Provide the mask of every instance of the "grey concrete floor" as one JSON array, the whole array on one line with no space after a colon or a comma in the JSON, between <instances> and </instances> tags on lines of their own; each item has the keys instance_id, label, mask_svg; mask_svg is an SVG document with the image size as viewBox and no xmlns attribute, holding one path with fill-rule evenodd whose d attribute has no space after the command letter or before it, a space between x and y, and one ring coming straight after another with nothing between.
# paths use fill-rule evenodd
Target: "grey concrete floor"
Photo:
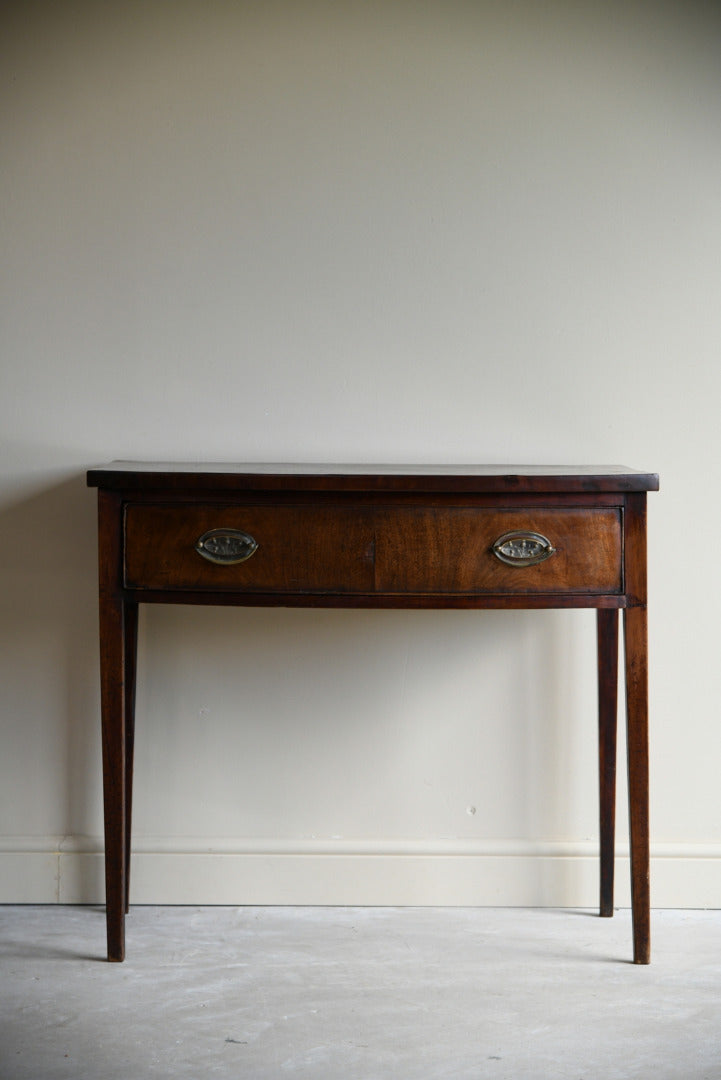
<instances>
[{"instance_id":1,"label":"grey concrete floor","mask_svg":"<svg viewBox=\"0 0 721 1080\"><path fill-rule=\"evenodd\" d=\"M128 919L128 958L122 965L104 962L104 911L94 907L0 907L0 1080L131 1080L221 1077L263 1080L296 1076L324 1080L616 1080L721 1080L721 911L653 912L653 963L647 968L630 964L630 912L620 910L611 921L580 911L505 909L238 908L135 907Z\"/></svg>"}]
</instances>

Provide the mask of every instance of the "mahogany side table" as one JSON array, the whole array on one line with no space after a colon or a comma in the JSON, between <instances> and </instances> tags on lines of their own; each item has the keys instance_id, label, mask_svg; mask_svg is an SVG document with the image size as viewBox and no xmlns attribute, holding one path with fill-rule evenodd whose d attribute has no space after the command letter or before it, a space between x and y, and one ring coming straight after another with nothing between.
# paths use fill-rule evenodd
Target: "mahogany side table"
<instances>
[{"instance_id":1,"label":"mahogany side table","mask_svg":"<svg viewBox=\"0 0 721 1080\"><path fill-rule=\"evenodd\" d=\"M115 463L88 471L87 484L98 489L101 690L108 960L122 961L125 953L124 917L128 910L138 607L142 603L371 608L444 608L475 609L594 608L597 612L600 821L600 915L613 914L616 736L619 610L623 610L624 626L634 963L645 964L650 960L646 532L646 492L658 490L658 476L621 467L398 466Z\"/></svg>"}]
</instances>

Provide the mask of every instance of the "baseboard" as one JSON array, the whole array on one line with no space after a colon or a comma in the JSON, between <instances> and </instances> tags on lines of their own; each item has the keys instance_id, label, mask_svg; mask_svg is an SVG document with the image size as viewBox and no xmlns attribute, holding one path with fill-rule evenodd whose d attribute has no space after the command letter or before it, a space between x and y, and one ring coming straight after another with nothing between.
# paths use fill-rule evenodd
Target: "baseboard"
<instances>
[{"instance_id":1,"label":"baseboard","mask_svg":"<svg viewBox=\"0 0 721 1080\"><path fill-rule=\"evenodd\" d=\"M510 841L465 842L305 841L239 843L217 838L189 839L146 838L135 843L131 873L131 899L133 903L160 904L442 906L508 906L595 907L598 893L598 863L595 845L589 843ZM37 838L17 837L0 841L0 903L103 903L104 896L102 845L97 838ZM721 907L721 844L688 844L657 844L652 847L652 904L657 907ZM616 867L616 905L623 907L630 903L627 850L619 846Z\"/></svg>"}]
</instances>

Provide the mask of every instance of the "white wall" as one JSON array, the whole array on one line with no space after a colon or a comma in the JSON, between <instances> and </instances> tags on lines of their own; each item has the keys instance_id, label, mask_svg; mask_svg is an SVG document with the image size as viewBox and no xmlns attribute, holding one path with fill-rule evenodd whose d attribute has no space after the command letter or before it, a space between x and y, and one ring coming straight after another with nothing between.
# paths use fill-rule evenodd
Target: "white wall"
<instances>
[{"instance_id":1,"label":"white wall","mask_svg":"<svg viewBox=\"0 0 721 1080\"><path fill-rule=\"evenodd\" d=\"M17 4L0 37L2 316L0 420L0 900L99 900L102 896L94 497L84 486L85 467L118 457L207 460L622 463L662 473L662 493L650 497L653 898L656 904L721 905L720 675L716 611L721 592L718 403L721 386L721 85L719 25L695 3L644 4L199 2ZM594 620L592 613L325 612L156 608L142 611L133 896L144 901L595 903L596 880Z\"/></svg>"}]
</instances>

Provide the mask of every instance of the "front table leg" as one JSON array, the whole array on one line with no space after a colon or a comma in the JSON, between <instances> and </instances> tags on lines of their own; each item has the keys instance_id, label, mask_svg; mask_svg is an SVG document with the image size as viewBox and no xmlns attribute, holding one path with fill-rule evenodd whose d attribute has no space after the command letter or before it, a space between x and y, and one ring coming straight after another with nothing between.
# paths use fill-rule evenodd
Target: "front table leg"
<instances>
[{"instance_id":1,"label":"front table leg","mask_svg":"<svg viewBox=\"0 0 721 1080\"><path fill-rule=\"evenodd\" d=\"M115 493L100 490L98 494L99 572L99 611L102 742L104 807L107 952L109 961L123 961L125 953L124 921L128 897L128 876L132 771L133 717L137 629L137 605L126 601L122 588L122 502Z\"/></svg>"},{"instance_id":2,"label":"front table leg","mask_svg":"<svg viewBox=\"0 0 721 1080\"><path fill-rule=\"evenodd\" d=\"M650 875L649 816L648 717L648 676L647 613L644 605L624 609L624 629L626 672L628 776L632 906L634 949L634 963L647 965L650 961Z\"/></svg>"},{"instance_id":3,"label":"front table leg","mask_svg":"<svg viewBox=\"0 0 721 1080\"><path fill-rule=\"evenodd\" d=\"M126 795L127 760L125 686L125 631L124 606L122 601L101 595L100 608L102 741L104 805L106 909L108 960L122 961L125 955L124 922L126 902L127 826L128 805Z\"/></svg>"}]
</instances>

